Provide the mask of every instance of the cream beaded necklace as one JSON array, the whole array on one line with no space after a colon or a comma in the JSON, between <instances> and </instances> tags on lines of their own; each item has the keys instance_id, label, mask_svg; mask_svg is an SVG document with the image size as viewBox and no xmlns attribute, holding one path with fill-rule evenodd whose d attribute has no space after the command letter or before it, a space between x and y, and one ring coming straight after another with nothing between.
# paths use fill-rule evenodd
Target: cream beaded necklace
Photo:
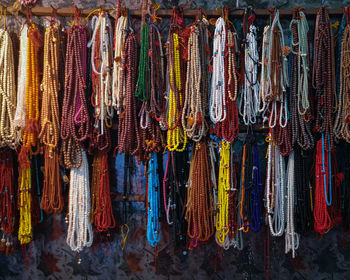
<instances>
[{"instance_id":1,"label":"cream beaded necklace","mask_svg":"<svg viewBox=\"0 0 350 280\"><path fill-rule=\"evenodd\" d=\"M20 135L16 129L14 122L14 118L16 107L16 90L15 85L14 62L12 41L9 34L6 30L2 29L0 31L0 105L0 146L7 146L13 149L15 149L18 144Z\"/></svg>"},{"instance_id":2,"label":"cream beaded necklace","mask_svg":"<svg viewBox=\"0 0 350 280\"><path fill-rule=\"evenodd\" d=\"M90 193L89 176L88 163L86 153L83 149L81 149L82 163L79 168L71 168L70 175L69 202L68 224L67 243L73 251L81 252L84 247L91 247L93 240L92 226L89 220L91 206L90 201Z\"/></svg>"}]
</instances>

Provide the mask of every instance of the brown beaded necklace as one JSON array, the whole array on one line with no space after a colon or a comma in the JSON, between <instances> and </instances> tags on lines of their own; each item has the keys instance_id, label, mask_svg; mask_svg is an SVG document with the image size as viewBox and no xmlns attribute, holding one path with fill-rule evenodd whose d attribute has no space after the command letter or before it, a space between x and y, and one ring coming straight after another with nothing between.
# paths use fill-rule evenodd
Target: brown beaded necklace
<instances>
[{"instance_id":1,"label":"brown beaded necklace","mask_svg":"<svg viewBox=\"0 0 350 280\"><path fill-rule=\"evenodd\" d=\"M136 82L137 74L137 41L135 33L132 30L127 37L125 42L124 63L124 75L126 83L125 90L125 106L119 116L118 139L119 153L123 153L131 155L136 155L141 152L141 138L140 136L136 112L137 108L135 93Z\"/></svg>"},{"instance_id":2,"label":"brown beaded necklace","mask_svg":"<svg viewBox=\"0 0 350 280\"><path fill-rule=\"evenodd\" d=\"M195 144L195 150L192 155L190 170L189 181L190 186L188 188L186 211L186 219L188 223L187 234L191 241L190 248L195 248L199 242L204 242L210 239L214 232L214 213L212 192L213 184L209 176L210 172L208 149L207 142L204 140Z\"/></svg>"},{"instance_id":3,"label":"brown beaded necklace","mask_svg":"<svg viewBox=\"0 0 350 280\"><path fill-rule=\"evenodd\" d=\"M316 90L317 103L315 121L315 131L325 134L325 148L328 152L328 140L330 143L330 149L334 149L332 116L333 104L333 99L336 93L335 89L334 52L334 46L332 28L328 13L326 7L322 6L317 13L314 40L314 54L312 80L313 86Z\"/></svg>"},{"instance_id":4,"label":"brown beaded necklace","mask_svg":"<svg viewBox=\"0 0 350 280\"><path fill-rule=\"evenodd\" d=\"M68 29L65 72L65 87L62 111L61 130L61 137L63 141L62 148L64 163L67 168L73 167L78 168L81 163L81 154L79 145L83 144L86 139L88 138L90 130L90 123L88 110L85 93L86 87L86 67L87 45L87 32L85 28L79 24L79 15L76 11L75 22L72 27Z\"/></svg>"},{"instance_id":5,"label":"brown beaded necklace","mask_svg":"<svg viewBox=\"0 0 350 280\"><path fill-rule=\"evenodd\" d=\"M60 41L60 34L59 27L55 24L52 23L46 30L44 41L44 63L43 80L41 85L41 89L43 93L41 112L41 129L39 137L45 146L45 159L44 178L43 195L41 201L41 208L48 213L62 211L64 204L61 188L61 182L59 170L59 155L58 151L59 131L60 126L59 121L60 116L58 100L59 84L59 55L60 51L59 47Z\"/></svg>"}]
</instances>

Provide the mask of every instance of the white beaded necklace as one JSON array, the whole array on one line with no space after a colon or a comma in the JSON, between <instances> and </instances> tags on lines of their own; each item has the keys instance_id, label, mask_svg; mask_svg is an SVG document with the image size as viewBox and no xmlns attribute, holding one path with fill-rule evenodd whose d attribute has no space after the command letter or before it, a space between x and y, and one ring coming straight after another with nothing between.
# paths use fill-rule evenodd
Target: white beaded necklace
<instances>
[{"instance_id":1,"label":"white beaded necklace","mask_svg":"<svg viewBox=\"0 0 350 280\"><path fill-rule=\"evenodd\" d=\"M125 41L127 33L126 34L127 22L127 17L121 16L118 20L115 31L115 48L113 66L113 74L112 97L112 104L116 109L118 114L120 114L122 110L121 109L124 103L123 98L123 94L124 90L125 82L123 75L123 67L124 45Z\"/></svg>"},{"instance_id":2,"label":"white beaded necklace","mask_svg":"<svg viewBox=\"0 0 350 280\"><path fill-rule=\"evenodd\" d=\"M241 99L240 106L240 114L242 115L245 125L253 124L256 122L256 118L259 111L260 104L259 103L259 94L258 69L259 54L258 54L256 38L256 28L254 25L250 25L249 32L246 36L246 40L247 42L245 52L245 73L243 91L243 95Z\"/></svg>"},{"instance_id":3,"label":"white beaded necklace","mask_svg":"<svg viewBox=\"0 0 350 280\"><path fill-rule=\"evenodd\" d=\"M269 134L268 139L269 143L268 148L268 160L267 167L266 186L266 190L265 194L267 211L269 228L272 236L282 236L284 232L285 226L285 166L283 157L278 150L278 146L274 144L271 134ZM275 200L274 201L274 210L271 209L271 199ZM274 167L272 171L272 161L274 163ZM275 194L273 198L271 198L271 193ZM273 170L273 176L271 175Z\"/></svg>"},{"instance_id":4,"label":"white beaded necklace","mask_svg":"<svg viewBox=\"0 0 350 280\"><path fill-rule=\"evenodd\" d=\"M295 258L295 252L299 246L299 234L295 232L294 223L294 213L295 197L294 186L295 188L294 169L294 151L292 151L289 157L287 169L287 173L288 177L287 182L287 212L286 219L285 246L285 254L292 250L292 257Z\"/></svg>"},{"instance_id":5,"label":"white beaded necklace","mask_svg":"<svg viewBox=\"0 0 350 280\"><path fill-rule=\"evenodd\" d=\"M12 41L9 34L6 30L2 29L0 31L0 74L0 146L7 146L13 149L15 149L18 144L19 140L19 134L15 126L14 122L14 118L16 106L16 91L15 82L14 65L13 48Z\"/></svg>"},{"instance_id":6,"label":"white beaded necklace","mask_svg":"<svg viewBox=\"0 0 350 280\"><path fill-rule=\"evenodd\" d=\"M72 168L70 172L69 204L68 230L66 242L70 246L71 250L79 252L82 251L83 247L91 247L93 240L92 226L89 220L91 207L90 200L90 193L89 176L88 163L86 153L83 149L81 149L82 163L79 168Z\"/></svg>"},{"instance_id":7,"label":"white beaded necklace","mask_svg":"<svg viewBox=\"0 0 350 280\"><path fill-rule=\"evenodd\" d=\"M18 70L18 80L17 101L16 110L14 120L14 125L18 128L24 129L25 125L26 109L25 98L25 94L27 75L26 70L27 72L27 51L28 37L27 35L28 31L28 27L25 23L22 27L20 35L20 52Z\"/></svg>"},{"instance_id":8,"label":"white beaded necklace","mask_svg":"<svg viewBox=\"0 0 350 280\"><path fill-rule=\"evenodd\" d=\"M217 19L216 24L213 43L213 68L211 89L210 106L210 117L213 123L215 124L220 121L222 121L226 118L225 97L225 79L224 81L225 73L224 61L225 55L225 42L226 38L225 21L222 17Z\"/></svg>"}]
</instances>

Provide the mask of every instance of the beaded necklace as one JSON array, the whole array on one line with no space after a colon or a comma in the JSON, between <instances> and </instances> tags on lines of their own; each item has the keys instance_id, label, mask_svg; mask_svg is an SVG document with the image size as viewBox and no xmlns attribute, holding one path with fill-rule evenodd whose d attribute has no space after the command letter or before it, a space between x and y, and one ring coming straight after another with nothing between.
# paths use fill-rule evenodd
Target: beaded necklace
<instances>
[{"instance_id":1,"label":"beaded necklace","mask_svg":"<svg viewBox=\"0 0 350 280\"><path fill-rule=\"evenodd\" d=\"M90 119L85 95L86 85L86 77L87 39L87 31L83 26L79 24L79 15L76 14L75 24L70 28L68 30L66 53L65 76L65 83L61 121L61 129L60 134L63 141L62 146L65 168L77 168L80 166L82 157L79 145L83 144L88 137L90 132Z\"/></svg>"},{"instance_id":2,"label":"beaded necklace","mask_svg":"<svg viewBox=\"0 0 350 280\"><path fill-rule=\"evenodd\" d=\"M124 62L126 66L123 75L124 75L126 84L125 89L125 107L119 116L118 137L119 153L124 153L132 155L135 155L141 152L141 138L139 133L139 129L136 112L137 108L135 93L136 82L137 74L137 42L135 33L132 30L128 35L126 39L124 53Z\"/></svg>"},{"instance_id":3,"label":"beaded necklace","mask_svg":"<svg viewBox=\"0 0 350 280\"><path fill-rule=\"evenodd\" d=\"M302 234L310 230L313 226L312 212L313 204L313 189L310 180L310 168L308 168L308 154L299 147L296 147L294 151L294 163L295 193L295 227L297 232Z\"/></svg>"},{"instance_id":4,"label":"beaded necklace","mask_svg":"<svg viewBox=\"0 0 350 280\"><path fill-rule=\"evenodd\" d=\"M104 152L102 153L97 153L94 157L93 163L92 165L93 167L91 183L91 203L90 222L95 225L95 226L99 232L104 232L115 227L116 223L114 218L112 205L111 201L110 186L109 174L108 161L108 154Z\"/></svg>"},{"instance_id":5,"label":"beaded necklace","mask_svg":"<svg viewBox=\"0 0 350 280\"><path fill-rule=\"evenodd\" d=\"M225 52L226 32L225 21L223 17L219 17L216 22L213 43L213 68L211 88L210 103L210 115L211 121L215 124L222 121L226 118L225 88L225 69L224 64Z\"/></svg>"},{"instance_id":6,"label":"beaded necklace","mask_svg":"<svg viewBox=\"0 0 350 280\"><path fill-rule=\"evenodd\" d=\"M148 175L148 182L147 205L147 237L148 241L152 247L157 247L161 237L161 224L159 220L160 218L160 185L158 173L158 167L157 154L153 153L149 159L147 177Z\"/></svg>"},{"instance_id":7,"label":"beaded necklace","mask_svg":"<svg viewBox=\"0 0 350 280\"><path fill-rule=\"evenodd\" d=\"M291 96L290 100L292 136L292 143L293 147L297 143L304 151L312 148L314 144L314 140L312 135L310 119L311 117L309 100L308 93L309 95L308 78L309 74L308 55L308 47L307 34L309 29L305 14L297 7L293 12L293 18L290 24L290 28L292 35L291 46L292 44L291 53L292 60L291 75L291 88L290 92Z\"/></svg>"},{"instance_id":8,"label":"beaded necklace","mask_svg":"<svg viewBox=\"0 0 350 280\"><path fill-rule=\"evenodd\" d=\"M278 148L273 140L271 131L266 140L269 144L267 154L267 165L266 186L265 191L266 207L266 211L268 223L270 230L272 236L282 236L284 232L285 228L285 166L283 156L279 152Z\"/></svg>"},{"instance_id":9,"label":"beaded necklace","mask_svg":"<svg viewBox=\"0 0 350 280\"><path fill-rule=\"evenodd\" d=\"M286 222L285 245L285 253L292 252L292 258L295 258L295 252L299 246L299 234L295 230L295 217L294 219L295 211L295 169L294 152L293 150L289 156L287 168L287 205Z\"/></svg>"},{"instance_id":10,"label":"beaded necklace","mask_svg":"<svg viewBox=\"0 0 350 280\"><path fill-rule=\"evenodd\" d=\"M348 74L349 70L349 66L348 62L350 61L349 50L350 52L350 26L348 23L344 29L342 35L340 46L340 53L337 55L340 57L339 66L340 70L339 79L338 107L334 125L334 134L337 139L342 139L347 142L350 142L350 125L349 127L350 119L350 100L348 92L349 92L350 88L349 89L350 82Z\"/></svg>"},{"instance_id":11,"label":"beaded necklace","mask_svg":"<svg viewBox=\"0 0 350 280\"><path fill-rule=\"evenodd\" d=\"M191 241L189 247L191 249L197 247L198 243L208 241L214 233L213 205L212 188L213 184L208 174L210 174L209 156L207 143L204 140L195 144L194 152L192 152L189 179L187 185L186 219L188 224L187 230L187 234Z\"/></svg>"},{"instance_id":12,"label":"beaded necklace","mask_svg":"<svg viewBox=\"0 0 350 280\"><path fill-rule=\"evenodd\" d=\"M332 176L331 159L331 155L330 146L332 142L328 141L328 147L329 151L326 152L324 135L322 132L322 138L317 143L316 149L315 170L315 197L313 213L314 217L314 230L320 234L324 234L330 230L334 226L334 222L329 212L328 206L332 206ZM330 137L328 134L328 138Z\"/></svg>"},{"instance_id":13,"label":"beaded necklace","mask_svg":"<svg viewBox=\"0 0 350 280\"><path fill-rule=\"evenodd\" d=\"M88 163L86 153L83 149L80 148L82 157L81 162L82 162L79 168L72 167L70 171L69 201L68 208L68 213L66 219L68 223L68 229L66 242L70 246L71 250L79 252L85 247L91 247L93 240L93 236L92 227L89 219L91 206L90 201L90 191ZM80 263L80 258L77 262Z\"/></svg>"},{"instance_id":14,"label":"beaded necklace","mask_svg":"<svg viewBox=\"0 0 350 280\"><path fill-rule=\"evenodd\" d=\"M106 126L111 127L111 120L114 114L114 110L112 106L112 73L111 69L112 65L112 26L109 18L105 11L101 11L99 15L92 18L91 24L93 31L92 37L87 46L91 49L91 62L92 74L91 72L92 88L91 103L95 110L95 117L94 130L97 130L97 135L105 138L107 143L111 141L105 137Z\"/></svg>"},{"instance_id":15,"label":"beaded necklace","mask_svg":"<svg viewBox=\"0 0 350 280\"><path fill-rule=\"evenodd\" d=\"M208 22L204 17L202 20L198 19L197 23L191 26L191 29L188 42L188 52L187 75L185 90L185 95L184 108L182 114L182 125L189 138L197 142L200 141L205 134L206 127L206 123L204 118L206 105L204 102L207 99L203 97L208 93L204 90L208 89L206 72L202 73L203 68L202 66L207 60L207 54L201 50L208 45Z\"/></svg>"},{"instance_id":16,"label":"beaded necklace","mask_svg":"<svg viewBox=\"0 0 350 280\"><path fill-rule=\"evenodd\" d=\"M7 146L13 149L17 147L20 137L20 133L16 129L14 121L16 101L16 89L15 82L14 63L13 48L12 41L8 32L6 29L6 22L5 25L5 29L0 29L0 66L1 64L0 86L0 147Z\"/></svg>"},{"instance_id":17,"label":"beaded necklace","mask_svg":"<svg viewBox=\"0 0 350 280\"><path fill-rule=\"evenodd\" d=\"M292 149L290 134L289 114L288 109L287 97L288 77L287 73L288 69L287 65L288 61L286 57L290 49L284 45L284 38L283 31L279 19L279 12L278 10L274 12L274 18L269 29L270 34L269 36L268 49L269 51L267 65L267 90L265 93L265 99L268 99L269 121L269 127L272 128L272 135L280 153L284 156L288 155Z\"/></svg>"},{"instance_id":18,"label":"beaded necklace","mask_svg":"<svg viewBox=\"0 0 350 280\"><path fill-rule=\"evenodd\" d=\"M334 149L332 116L333 106L333 100L336 95L335 85L334 56L333 35L330 21L327 9L323 5L318 11L316 21L314 39L313 69L312 78L313 87L316 89L317 104L316 111L315 130L326 135L325 144L326 149ZM330 141L330 145L328 145L328 141Z\"/></svg>"},{"instance_id":19,"label":"beaded necklace","mask_svg":"<svg viewBox=\"0 0 350 280\"><path fill-rule=\"evenodd\" d=\"M39 115L39 80L38 57L38 53L41 43L41 36L38 30L33 23L29 28L28 32L27 51L28 55L26 73L26 90L25 99L26 109L25 128L23 132L23 144L20 152L18 156L19 168L19 178L18 199L18 205L20 216L18 235L18 239L22 245L29 243L32 239L32 215L31 211L34 204L32 201L32 193L31 165L30 158L32 154L39 152L39 148L34 152L32 148L38 145L38 137L39 129L38 125Z\"/></svg>"},{"instance_id":20,"label":"beaded necklace","mask_svg":"<svg viewBox=\"0 0 350 280\"><path fill-rule=\"evenodd\" d=\"M184 218L185 213L186 195L186 188L188 177L189 166L188 151L181 152L183 153L175 152L168 152L168 156L163 181L163 202L168 224L171 225L173 241L176 249L185 247L186 243L186 238L187 224Z\"/></svg>"},{"instance_id":21,"label":"beaded necklace","mask_svg":"<svg viewBox=\"0 0 350 280\"><path fill-rule=\"evenodd\" d=\"M24 24L21 29L20 38L20 49L18 71L18 78L17 97L17 101L16 110L14 118L14 123L16 127L22 130L25 126L26 107L25 103L26 83L27 70L26 66L28 57L28 50L27 46L28 42L28 25Z\"/></svg>"},{"instance_id":22,"label":"beaded necklace","mask_svg":"<svg viewBox=\"0 0 350 280\"><path fill-rule=\"evenodd\" d=\"M127 34L126 30L127 28L127 17L121 16L116 21L115 36L114 45L115 43L113 66L113 73L112 96L112 103L116 110L118 115L122 112L121 108L125 105L124 97L125 77L123 76L124 70L123 71L124 65L123 61L124 53L124 47Z\"/></svg>"},{"instance_id":23,"label":"beaded necklace","mask_svg":"<svg viewBox=\"0 0 350 280\"><path fill-rule=\"evenodd\" d=\"M167 87L168 87L167 105L166 116L163 117L163 123L168 130L167 133L167 147L169 151L176 151L180 152L184 151L187 143L187 133L182 128L180 124L184 105L184 94L185 68L186 70L185 60L183 55L187 47L187 43L181 33L183 29L183 18L181 12L174 8L173 11L168 38L168 47L167 51L168 67L167 71L168 77Z\"/></svg>"},{"instance_id":24,"label":"beaded necklace","mask_svg":"<svg viewBox=\"0 0 350 280\"><path fill-rule=\"evenodd\" d=\"M226 37L224 65L227 70L224 74L225 94L224 96L225 104L224 110L226 115L225 119L221 121L216 123L214 130L217 137L221 138L231 143L232 143L235 138L238 137L239 128L238 111L237 103L238 81L238 77L236 69L237 57L237 31L231 31L231 27L227 26L226 29Z\"/></svg>"},{"instance_id":25,"label":"beaded necklace","mask_svg":"<svg viewBox=\"0 0 350 280\"><path fill-rule=\"evenodd\" d=\"M42 96L41 117L40 121L41 129L38 137L45 146L45 159L44 180L43 193L41 201L41 208L48 213L62 211L64 205L61 187L61 180L59 170L59 157L58 150L59 132L60 126L59 122L60 116L58 94L60 89L59 86L59 74L60 36L59 27L55 24L51 24L46 30L44 40L44 56L43 79L41 84Z\"/></svg>"},{"instance_id":26,"label":"beaded necklace","mask_svg":"<svg viewBox=\"0 0 350 280\"><path fill-rule=\"evenodd\" d=\"M240 197L239 201L240 207L241 226L243 231L246 232L251 229L257 232L261 230L263 224L262 209L262 201L263 197L262 180L260 172L260 163L257 144L253 144L255 140L254 136L250 130L247 134L243 148L243 155L242 164Z\"/></svg>"},{"instance_id":27,"label":"beaded necklace","mask_svg":"<svg viewBox=\"0 0 350 280\"><path fill-rule=\"evenodd\" d=\"M225 243L227 243L229 230L228 223L228 208L229 200L230 180L230 143L223 140L220 144L220 161L218 183L218 197L216 211L216 241L219 246L224 246Z\"/></svg>"},{"instance_id":28,"label":"beaded necklace","mask_svg":"<svg viewBox=\"0 0 350 280\"><path fill-rule=\"evenodd\" d=\"M150 153L159 152L163 141L159 122L160 118L159 117L164 110L163 106L164 100L164 83L163 62L161 40L159 31L155 24L156 22L156 15L149 19L149 23L144 21L143 23L141 39L141 50L138 77L135 95L139 100L143 102L139 113L140 119L142 149L146 154Z\"/></svg>"},{"instance_id":29,"label":"beaded necklace","mask_svg":"<svg viewBox=\"0 0 350 280\"><path fill-rule=\"evenodd\" d=\"M6 246L5 250L9 253L14 251L12 239L12 235L15 229L15 219L16 215L15 210L15 199L14 194L15 190L15 182L13 166L13 154L11 150L7 149L1 151L0 156L0 215L1 229L3 233L2 241L1 239L0 251L2 246ZM6 242L5 241L5 235L7 235Z\"/></svg>"},{"instance_id":30,"label":"beaded necklace","mask_svg":"<svg viewBox=\"0 0 350 280\"><path fill-rule=\"evenodd\" d=\"M244 80L243 91L240 103L240 113L243 118L244 123L247 125L256 123L257 113L258 115L260 105L259 102L259 92L258 69L258 65L259 57L256 38L256 28L252 23L249 28L249 32L246 36L245 54L244 69Z\"/></svg>"}]
</instances>

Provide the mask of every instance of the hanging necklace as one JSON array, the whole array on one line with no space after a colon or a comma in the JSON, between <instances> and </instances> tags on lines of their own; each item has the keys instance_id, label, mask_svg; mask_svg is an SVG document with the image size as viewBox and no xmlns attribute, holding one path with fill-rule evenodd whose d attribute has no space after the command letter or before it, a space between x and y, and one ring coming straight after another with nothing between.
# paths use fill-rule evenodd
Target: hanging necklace
<instances>
[{"instance_id":1,"label":"hanging necklace","mask_svg":"<svg viewBox=\"0 0 350 280\"><path fill-rule=\"evenodd\" d=\"M111 127L111 120L114 114L114 110L112 106L112 73L111 69L112 65L112 43L111 39L112 35L112 27L108 15L103 10L99 15L93 17L91 23L93 31L92 37L87 46L91 49L91 65L92 71L91 75L92 85L92 90L91 103L95 110L95 117L94 130L96 130L95 134L105 138L103 142L107 145L110 141L105 133L106 127ZM104 144L103 147L98 147L101 149L106 148Z\"/></svg>"},{"instance_id":2,"label":"hanging necklace","mask_svg":"<svg viewBox=\"0 0 350 280\"><path fill-rule=\"evenodd\" d=\"M16 91L15 82L14 63L13 48L12 41L8 32L6 29L6 19L5 17L4 29L0 29L0 63L1 67L0 84L1 85L0 92L0 147L7 146L13 149L17 147L19 141L20 135L16 129L14 121L16 101Z\"/></svg>"},{"instance_id":3,"label":"hanging necklace","mask_svg":"<svg viewBox=\"0 0 350 280\"><path fill-rule=\"evenodd\" d=\"M269 53L267 67L267 74L268 92L265 93L265 98L269 98L269 127L272 128L272 135L276 144L277 144L280 154L284 156L288 155L292 149L290 134L289 114L288 109L287 96L288 76L287 72L288 68L287 65L288 61L286 57L289 51L289 47L284 46L284 38L283 31L279 19L279 12L278 10L274 12L274 18L270 28L269 45Z\"/></svg>"},{"instance_id":4,"label":"hanging necklace","mask_svg":"<svg viewBox=\"0 0 350 280\"><path fill-rule=\"evenodd\" d=\"M244 232L245 232L251 229L258 233L261 229L263 224L262 210L263 188L262 179L260 173L260 163L257 144L254 144L255 138L250 129L247 135L243 149L243 154L241 178L240 201L239 200L240 208L240 215L242 224L241 226Z\"/></svg>"},{"instance_id":5,"label":"hanging necklace","mask_svg":"<svg viewBox=\"0 0 350 280\"><path fill-rule=\"evenodd\" d=\"M126 67L125 66L123 75L124 75L126 83L125 90L125 107L119 116L118 137L119 153L125 153L131 155L137 155L141 150L141 141L140 137L136 111L137 109L135 93L136 80L137 76L137 42L135 33L132 30L128 35L126 39L124 53L125 56L124 59Z\"/></svg>"},{"instance_id":6,"label":"hanging necklace","mask_svg":"<svg viewBox=\"0 0 350 280\"><path fill-rule=\"evenodd\" d=\"M175 152L168 152L168 156L163 181L163 202L168 224L172 230L172 237L174 241L175 248L178 249L184 248L186 244L186 238L187 224L185 218L185 211L186 195L187 191L186 188L188 177L189 163L188 152L186 149L183 153Z\"/></svg>"},{"instance_id":7,"label":"hanging necklace","mask_svg":"<svg viewBox=\"0 0 350 280\"><path fill-rule=\"evenodd\" d=\"M295 226L294 222L295 220L294 216L295 212L295 176L294 178L295 170L294 151L292 151L289 157L287 168L287 205L286 222L285 245L285 253L292 252L292 258L295 258L295 252L299 246L299 234L295 230Z\"/></svg>"},{"instance_id":8,"label":"hanging necklace","mask_svg":"<svg viewBox=\"0 0 350 280\"><path fill-rule=\"evenodd\" d=\"M115 46L114 52L113 69L113 75L112 98L112 103L115 107L118 115L122 112L122 109L125 105L125 96L123 95L125 91L124 89L125 85L125 77L123 76L124 70L124 65L123 61L124 55L124 48L125 42L127 35L127 17L121 16L116 21L115 36L114 46Z\"/></svg>"},{"instance_id":9,"label":"hanging necklace","mask_svg":"<svg viewBox=\"0 0 350 280\"><path fill-rule=\"evenodd\" d=\"M68 229L66 242L70 246L71 250L79 252L85 247L91 247L93 240L93 236L92 227L89 219L91 206L90 201L90 191L88 163L85 151L81 148L81 154L82 156L80 168L71 168L70 175L69 197L68 212L66 219L68 223Z\"/></svg>"},{"instance_id":10,"label":"hanging necklace","mask_svg":"<svg viewBox=\"0 0 350 280\"><path fill-rule=\"evenodd\" d=\"M163 123L167 129L167 147L169 151L176 151L181 152L185 149L187 142L187 133L182 128L180 124L184 105L184 95L185 67L185 62L183 54L184 51L187 47L187 41L184 47L181 31L183 30L183 21L182 12L174 8L169 31L167 56L168 60L168 67L167 71L168 77L168 81L167 85L168 89L166 116L163 117Z\"/></svg>"},{"instance_id":11,"label":"hanging necklace","mask_svg":"<svg viewBox=\"0 0 350 280\"><path fill-rule=\"evenodd\" d=\"M38 126L39 114L39 81L38 58L38 53L41 43L41 36L38 30L33 23L28 30L27 52L28 56L27 62L25 99L26 109L25 128L23 134L23 141L21 150L18 156L19 168L19 176L18 201L18 205L20 216L18 235L18 239L22 245L30 242L33 238L32 233L32 194L31 164L30 160L32 155L39 152L39 149L33 151L32 147L37 147L38 143L38 137L39 130Z\"/></svg>"},{"instance_id":12,"label":"hanging necklace","mask_svg":"<svg viewBox=\"0 0 350 280\"><path fill-rule=\"evenodd\" d=\"M225 70L227 69L224 74L225 92L224 99L226 104L224 109L226 116L224 120L217 122L214 129L216 136L229 142L232 143L237 136L238 138L239 126L238 113L237 102L238 82L238 78L236 69L237 57L237 32L230 29L235 27L226 26L226 36L225 53L227 54L224 59Z\"/></svg>"},{"instance_id":13,"label":"hanging necklace","mask_svg":"<svg viewBox=\"0 0 350 280\"><path fill-rule=\"evenodd\" d=\"M158 173L158 168L157 155L158 154L154 153L149 160L148 167L148 182L147 205L147 237L148 241L152 247L157 247L161 237L161 224L159 219L160 217L160 185Z\"/></svg>"},{"instance_id":14,"label":"hanging necklace","mask_svg":"<svg viewBox=\"0 0 350 280\"><path fill-rule=\"evenodd\" d=\"M242 96L240 104L240 113L243 118L244 123L247 125L256 123L256 120L260 106L259 101L259 94L258 69L259 54L258 53L256 37L256 28L252 23L249 28L249 32L246 36L245 58L244 65L245 70L244 73L244 83Z\"/></svg>"},{"instance_id":15,"label":"hanging necklace","mask_svg":"<svg viewBox=\"0 0 350 280\"><path fill-rule=\"evenodd\" d=\"M300 9L296 8L293 12L293 18L290 24L290 29L292 34L291 45L292 45L291 52L292 59L291 74L291 87L290 91L291 97L290 99L292 136L292 145L298 144L302 149L307 150L312 148L314 144L313 136L312 136L310 119L311 117L309 101L308 74L309 70L308 63L308 48L307 33L309 29L305 15Z\"/></svg>"},{"instance_id":16,"label":"hanging necklace","mask_svg":"<svg viewBox=\"0 0 350 280\"><path fill-rule=\"evenodd\" d=\"M188 52L187 75L185 90L185 95L184 108L182 114L182 125L189 138L197 142L201 140L205 133L206 127L205 119L204 118L206 105L204 96L208 93L202 91L208 88L208 84L203 84L203 82L207 82L207 76L203 76L203 81L201 76L208 73L202 73L203 68L202 66L205 61L207 61L207 53L200 50L208 45L208 22L205 18L201 20L199 18L197 22L189 28L191 29L188 42Z\"/></svg>"},{"instance_id":17,"label":"hanging necklace","mask_svg":"<svg viewBox=\"0 0 350 280\"><path fill-rule=\"evenodd\" d=\"M0 203L0 215L1 229L3 233L3 239L2 237L0 248L4 245L6 246L5 250L7 255L13 252L14 250L13 244L12 240L15 229L15 220L16 216L15 209L15 189L14 191L15 185L13 158L13 154L11 150L7 149L1 151L0 156ZM7 235L5 240L5 235Z\"/></svg>"},{"instance_id":18,"label":"hanging necklace","mask_svg":"<svg viewBox=\"0 0 350 280\"><path fill-rule=\"evenodd\" d=\"M14 122L15 126L21 130L23 130L25 126L25 119L26 113L25 104L26 84L27 70L26 66L28 57L28 50L27 46L28 42L28 25L24 24L21 29L20 38L20 49L18 71L18 79L17 98L16 113L15 111Z\"/></svg>"},{"instance_id":19,"label":"hanging necklace","mask_svg":"<svg viewBox=\"0 0 350 280\"><path fill-rule=\"evenodd\" d=\"M189 247L191 249L197 247L198 243L208 241L214 233L213 209L212 184L211 180L208 174L210 174L208 147L205 141L202 141L195 144L194 152L192 152L190 170L189 178L187 186L186 220L188 224L187 233L188 236L191 240Z\"/></svg>"},{"instance_id":20,"label":"hanging necklace","mask_svg":"<svg viewBox=\"0 0 350 280\"><path fill-rule=\"evenodd\" d=\"M332 116L333 106L333 99L336 93L335 88L334 54L333 37L331 25L327 9L323 5L318 11L316 21L314 40L313 70L312 77L313 86L316 90L317 104L316 111L315 130L326 135L325 144L326 149L334 149ZM328 145L328 141L330 141L330 145Z\"/></svg>"},{"instance_id":21,"label":"hanging necklace","mask_svg":"<svg viewBox=\"0 0 350 280\"><path fill-rule=\"evenodd\" d=\"M210 110L209 110L211 121L215 124L218 122L223 121L226 117L225 91L225 79L224 81L225 73L224 61L225 53L226 31L225 25L225 21L221 16L216 22L213 43L213 68L211 89L210 102Z\"/></svg>"},{"instance_id":22,"label":"hanging necklace","mask_svg":"<svg viewBox=\"0 0 350 280\"><path fill-rule=\"evenodd\" d=\"M230 144L223 140L220 144L220 161L218 183L218 195L216 215L216 241L219 246L224 246L228 239L229 228L228 225L228 207L229 201L230 179Z\"/></svg>"},{"instance_id":23,"label":"hanging necklace","mask_svg":"<svg viewBox=\"0 0 350 280\"><path fill-rule=\"evenodd\" d=\"M59 46L60 42L60 35L58 25L51 23L49 27L46 30L44 40L44 67L42 85L41 83L42 96L41 119L40 118L41 130L38 136L45 146L45 159L44 180L43 193L41 201L41 208L48 213L62 211L64 205L61 187L61 181L59 169L59 157L58 150L59 132L60 126L59 122L60 116L58 99L59 87L59 58L60 50Z\"/></svg>"},{"instance_id":24,"label":"hanging necklace","mask_svg":"<svg viewBox=\"0 0 350 280\"><path fill-rule=\"evenodd\" d=\"M95 225L95 226L99 232L104 232L115 227L116 224L113 212L110 189L109 171L108 164L108 154L105 152L101 152L94 155L92 176L91 183L91 201L90 222Z\"/></svg>"},{"instance_id":25,"label":"hanging necklace","mask_svg":"<svg viewBox=\"0 0 350 280\"><path fill-rule=\"evenodd\" d=\"M266 184L265 194L266 204L266 210L269 228L272 236L282 236L284 232L285 226L285 168L283 156L279 152L278 148L273 140L270 132L267 138L267 142L269 143L268 148Z\"/></svg>"},{"instance_id":26,"label":"hanging necklace","mask_svg":"<svg viewBox=\"0 0 350 280\"><path fill-rule=\"evenodd\" d=\"M350 129L349 125L350 121L350 106L349 89L350 82L348 74L349 72L349 66L347 62L350 61L349 50L350 52L350 26L348 23L343 30L340 46L340 54L337 55L340 56L339 66L340 70L339 77L339 86L338 107L334 125L334 133L336 138L345 140L346 142L350 142Z\"/></svg>"}]
</instances>

